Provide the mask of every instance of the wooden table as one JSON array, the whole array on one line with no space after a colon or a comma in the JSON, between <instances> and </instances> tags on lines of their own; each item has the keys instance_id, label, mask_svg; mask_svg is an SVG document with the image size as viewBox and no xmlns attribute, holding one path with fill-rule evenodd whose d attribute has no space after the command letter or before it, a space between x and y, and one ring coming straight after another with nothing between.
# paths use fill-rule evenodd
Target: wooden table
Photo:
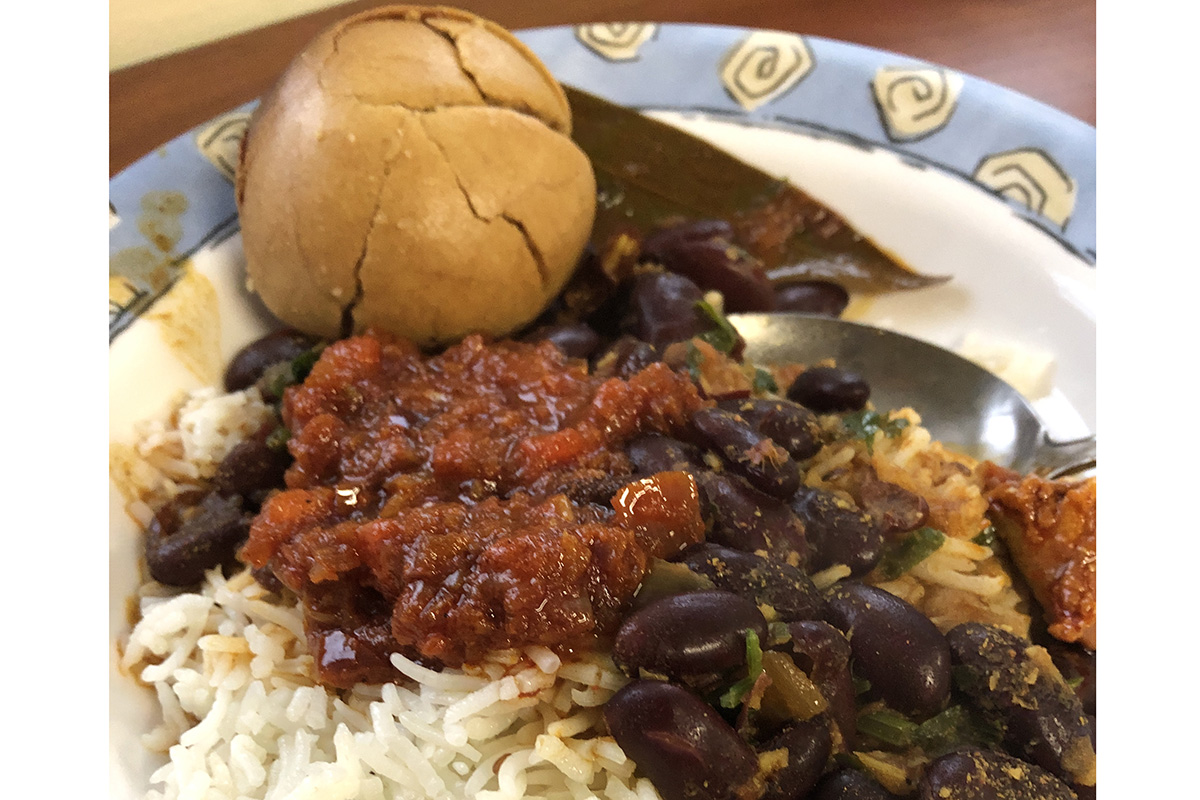
<instances>
[{"instance_id":1,"label":"wooden table","mask_svg":"<svg viewBox=\"0 0 1200 800\"><path fill-rule=\"evenodd\" d=\"M1096 117L1096 8L1094 0L757 0L559 0L541 5L520 0L475 0L456 4L512 29L589 22L643 21L712 23L784 30L836 39L902 53L972 74L1029 95L1094 125ZM360 0L112 73L110 77L110 176L158 146L206 120L260 95L315 33L342 16L388 3Z\"/></svg>"}]
</instances>

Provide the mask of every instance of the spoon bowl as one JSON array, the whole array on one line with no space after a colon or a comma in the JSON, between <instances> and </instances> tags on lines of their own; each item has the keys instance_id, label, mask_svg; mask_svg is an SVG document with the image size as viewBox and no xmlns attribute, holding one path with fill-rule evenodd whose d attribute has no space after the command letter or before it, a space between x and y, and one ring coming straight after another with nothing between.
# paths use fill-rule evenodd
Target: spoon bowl
<instances>
[{"instance_id":1,"label":"spoon bowl","mask_svg":"<svg viewBox=\"0 0 1200 800\"><path fill-rule=\"evenodd\" d=\"M987 459L1021 473L1037 472L1051 478L1074 474L1095 466L1095 436L1061 442L1053 439L1027 399L1005 381L970 360L936 345L897 332L835 318L793 313L729 314L730 321L746 341L745 360L765 364L791 362L810 364L830 358L840 367L860 374L871 385L871 401L876 409L913 407L934 438L974 458Z\"/></svg>"}]
</instances>

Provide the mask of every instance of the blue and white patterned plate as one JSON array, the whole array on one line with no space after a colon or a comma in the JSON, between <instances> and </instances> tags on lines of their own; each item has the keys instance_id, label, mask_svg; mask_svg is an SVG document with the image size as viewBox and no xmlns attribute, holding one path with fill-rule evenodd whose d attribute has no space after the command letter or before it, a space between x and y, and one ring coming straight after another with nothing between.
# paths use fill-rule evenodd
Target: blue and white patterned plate
<instances>
[{"instance_id":1,"label":"blue and white patterned plate","mask_svg":"<svg viewBox=\"0 0 1200 800\"><path fill-rule=\"evenodd\" d=\"M1037 406L1055 434L1065 438L1095 429L1096 341L1096 129L1074 118L992 84L907 57L814 37L716 26L625 24L531 30L519 34L560 80L675 123L794 183L843 215L851 224L922 273L953 276L944 286L869 298L853 307L855 317L953 347L978 334L1000 355L1055 362ZM135 421L159 413L175 392L218 380L221 363L273 321L244 287L244 264L231 182L238 149L253 104L244 105L174 140L115 176L110 184L110 439L129 439ZM152 698L113 668L110 685L112 777L110 796L123 800L143 796L157 759L140 747L154 714ZM110 505L110 624L114 642L125 628L125 602L137 585L138 534L114 488Z\"/></svg>"}]
</instances>

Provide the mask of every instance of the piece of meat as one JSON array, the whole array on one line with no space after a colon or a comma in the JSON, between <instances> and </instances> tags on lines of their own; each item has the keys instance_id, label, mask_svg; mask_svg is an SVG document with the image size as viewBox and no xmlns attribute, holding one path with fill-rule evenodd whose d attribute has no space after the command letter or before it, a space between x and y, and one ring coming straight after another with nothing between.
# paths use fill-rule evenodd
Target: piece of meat
<instances>
[{"instance_id":1,"label":"piece of meat","mask_svg":"<svg viewBox=\"0 0 1200 800\"><path fill-rule=\"evenodd\" d=\"M1092 650L1096 649L1096 481L1094 477L1081 480L1048 480L1035 475L1023 476L990 463L982 465L985 492L990 502L997 533L1008 547L1015 563L1043 610L1050 633L1060 640L1079 643Z\"/></svg>"}]
</instances>

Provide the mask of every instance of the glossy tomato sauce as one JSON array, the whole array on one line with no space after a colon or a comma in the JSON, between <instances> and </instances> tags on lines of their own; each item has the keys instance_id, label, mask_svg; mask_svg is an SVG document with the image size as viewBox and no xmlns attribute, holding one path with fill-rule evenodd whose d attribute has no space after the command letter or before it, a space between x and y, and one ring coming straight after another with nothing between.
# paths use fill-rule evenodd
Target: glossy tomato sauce
<instances>
[{"instance_id":1,"label":"glossy tomato sauce","mask_svg":"<svg viewBox=\"0 0 1200 800\"><path fill-rule=\"evenodd\" d=\"M308 638L323 682L337 686L394 679L387 654L395 652L456 666L492 650L536 644L563 648L580 647L613 630L641 581L649 557L665 557L704 537L695 483L686 473L635 476L623 445L641 433L679 434L694 411L706 404L688 378L657 362L626 380L589 375L585 362L568 359L551 343L488 342L474 336L436 356L426 357L413 344L374 332L330 344L303 384L287 390L282 409L294 462L287 474L287 489L270 497L255 521L241 557L253 566L268 569L303 600Z\"/></svg>"}]
</instances>

